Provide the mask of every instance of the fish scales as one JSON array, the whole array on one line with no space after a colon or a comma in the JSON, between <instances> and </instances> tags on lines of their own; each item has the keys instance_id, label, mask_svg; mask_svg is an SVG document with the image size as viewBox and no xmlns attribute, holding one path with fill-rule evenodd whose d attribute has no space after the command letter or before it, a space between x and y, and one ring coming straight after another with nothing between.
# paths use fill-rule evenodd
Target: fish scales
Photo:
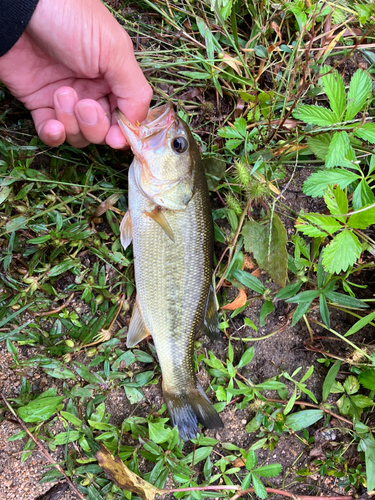
<instances>
[{"instance_id":1,"label":"fish scales","mask_svg":"<svg viewBox=\"0 0 375 500\"><path fill-rule=\"evenodd\" d=\"M151 110L145 122L138 126L130 124L122 114L118 112L118 122L133 151L135 158L129 170L129 209L121 225L121 241L125 248L133 241L134 265L137 297L128 333L127 346L132 347L148 335L152 335L162 372L163 392L172 425L177 425L180 435L185 440L196 436L198 422L209 428L222 427L222 422L195 377L193 362L194 338L200 329L212 337L217 331L218 319L211 282L213 246L213 228L208 190L203 167L198 149L187 125L176 116L171 106L167 105Z\"/></svg>"}]
</instances>

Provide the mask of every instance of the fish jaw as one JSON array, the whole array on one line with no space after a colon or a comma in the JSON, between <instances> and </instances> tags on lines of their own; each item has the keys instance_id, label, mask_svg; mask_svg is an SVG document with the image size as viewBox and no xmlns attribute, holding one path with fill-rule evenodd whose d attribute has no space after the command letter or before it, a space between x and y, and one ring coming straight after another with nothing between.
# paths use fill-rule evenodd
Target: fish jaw
<instances>
[{"instance_id":1,"label":"fish jaw","mask_svg":"<svg viewBox=\"0 0 375 500\"><path fill-rule=\"evenodd\" d=\"M171 105L167 104L149 111L147 118L141 124L133 125L118 109L115 113L121 130L129 143L137 161L134 166L134 177L138 188L156 205L172 210L185 210L194 193L194 164L189 147L195 148L195 144L191 144L192 139L186 125L175 113ZM184 143L187 147L186 151L177 153L173 148L173 142L176 138Z\"/></svg>"}]
</instances>

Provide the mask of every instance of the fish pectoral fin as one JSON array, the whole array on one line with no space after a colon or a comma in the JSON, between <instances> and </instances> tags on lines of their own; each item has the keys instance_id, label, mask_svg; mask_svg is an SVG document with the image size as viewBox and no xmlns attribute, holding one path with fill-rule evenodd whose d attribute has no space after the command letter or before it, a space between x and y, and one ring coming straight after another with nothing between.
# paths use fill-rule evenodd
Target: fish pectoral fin
<instances>
[{"instance_id":1,"label":"fish pectoral fin","mask_svg":"<svg viewBox=\"0 0 375 500\"><path fill-rule=\"evenodd\" d=\"M144 324L144 322L140 312L138 304L137 305L137 301L134 306L133 313L131 319L127 336L127 340L126 345L128 348L136 345L142 340L151 334Z\"/></svg>"},{"instance_id":2,"label":"fish pectoral fin","mask_svg":"<svg viewBox=\"0 0 375 500\"><path fill-rule=\"evenodd\" d=\"M208 336L212 340L216 340L220 339L219 319L215 299L215 293L212 285L211 284L208 296L205 311L204 318L200 328L201 332Z\"/></svg>"},{"instance_id":3,"label":"fish pectoral fin","mask_svg":"<svg viewBox=\"0 0 375 500\"><path fill-rule=\"evenodd\" d=\"M130 212L128 209L120 225L120 237L121 243L124 249L126 249L130 244L132 240L132 222Z\"/></svg>"},{"instance_id":4,"label":"fish pectoral fin","mask_svg":"<svg viewBox=\"0 0 375 500\"><path fill-rule=\"evenodd\" d=\"M150 217L156 222L158 223L168 236L173 242L175 241L173 232L167 220L162 212L160 207L158 205L155 209L150 212L144 212L144 214Z\"/></svg>"}]
</instances>

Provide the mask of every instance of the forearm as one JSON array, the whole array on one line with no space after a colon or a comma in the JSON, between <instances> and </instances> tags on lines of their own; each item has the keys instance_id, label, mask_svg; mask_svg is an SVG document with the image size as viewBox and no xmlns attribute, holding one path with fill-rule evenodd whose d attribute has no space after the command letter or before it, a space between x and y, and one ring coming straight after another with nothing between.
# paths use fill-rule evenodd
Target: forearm
<instances>
[{"instance_id":1,"label":"forearm","mask_svg":"<svg viewBox=\"0 0 375 500\"><path fill-rule=\"evenodd\" d=\"M38 0L0 0L0 57L7 53L20 38L27 26L38 2Z\"/></svg>"}]
</instances>

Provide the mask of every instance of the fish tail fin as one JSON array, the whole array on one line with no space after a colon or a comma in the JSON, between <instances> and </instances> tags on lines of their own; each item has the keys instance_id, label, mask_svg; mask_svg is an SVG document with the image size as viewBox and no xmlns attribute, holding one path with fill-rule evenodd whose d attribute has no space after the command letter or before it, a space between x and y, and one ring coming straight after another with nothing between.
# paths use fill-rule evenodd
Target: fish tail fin
<instances>
[{"instance_id":1,"label":"fish tail fin","mask_svg":"<svg viewBox=\"0 0 375 500\"><path fill-rule=\"evenodd\" d=\"M195 438L198 430L198 423L207 428L221 428L224 426L220 417L212 405L199 383L197 381L196 388L190 389L183 393L174 393L163 388L164 400L167 406L170 419L173 427L177 426L180 436L184 440Z\"/></svg>"}]
</instances>

